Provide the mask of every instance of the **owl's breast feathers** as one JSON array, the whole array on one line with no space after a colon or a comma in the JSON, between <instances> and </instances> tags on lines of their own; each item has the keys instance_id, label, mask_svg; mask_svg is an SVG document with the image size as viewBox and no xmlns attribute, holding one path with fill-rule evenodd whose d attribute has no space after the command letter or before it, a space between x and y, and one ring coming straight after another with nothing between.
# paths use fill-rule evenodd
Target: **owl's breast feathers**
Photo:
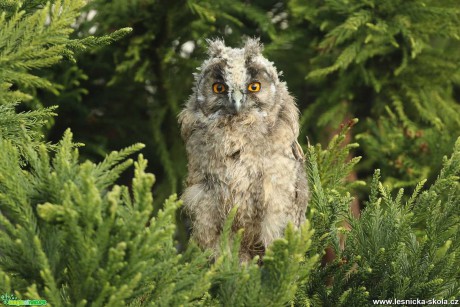
<instances>
[{"instance_id":1,"label":"owl's breast feathers","mask_svg":"<svg viewBox=\"0 0 460 307\"><path fill-rule=\"evenodd\" d=\"M214 123L204 129L194 129L186 143L189 161L189 172L184 199L185 208L195 217L203 214L203 209L212 212L217 224L222 225L229 212L236 204L239 208L234 223L234 229L244 228L244 245L253 247L259 244L266 246L275 239L281 237L288 221L298 227L305 219L305 214L308 198L308 190L303 162L305 156L296 140L296 135L286 122L280 122L275 126L269 127L261 120L250 120L241 122Z\"/></svg>"},{"instance_id":2,"label":"owl's breast feathers","mask_svg":"<svg viewBox=\"0 0 460 307\"><path fill-rule=\"evenodd\" d=\"M269 125L262 115L254 113L241 118L224 118L210 122L196 121L195 124L202 127L191 130L186 141L189 163L189 174L187 185L202 184L211 193L215 193L220 202L219 206L224 216L236 203L249 216L257 214L258 209L264 210L273 203L283 207L291 205L295 202L296 192L296 185L299 169L303 169L304 155L302 149L296 140L297 134L281 116L275 125Z\"/></svg>"}]
</instances>

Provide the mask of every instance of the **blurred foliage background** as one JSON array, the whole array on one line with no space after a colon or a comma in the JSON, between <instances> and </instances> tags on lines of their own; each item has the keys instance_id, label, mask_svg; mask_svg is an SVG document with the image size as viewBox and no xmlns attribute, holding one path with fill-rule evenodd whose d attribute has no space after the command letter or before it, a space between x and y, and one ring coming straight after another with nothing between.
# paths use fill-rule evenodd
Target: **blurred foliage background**
<instances>
[{"instance_id":1,"label":"blurred foliage background","mask_svg":"<svg viewBox=\"0 0 460 307\"><path fill-rule=\"evenodd\" d=\"M289 89L296 98L301 114L301 144L306 145L308 136L311 143L326 144L337 128L355 116L361 120L353 131L361 147L355 154L363 157L355 175L362 180L367 180L375 168L379 168L386 183L392 187L412 187L425 177L432 182L441 165L441 157L451 152L455 140L460 134L460 64L460 23L458 2L454 0L430 1L409 0L367 1L362 0L310 1L288 0L281 1L177 0L92 0L76 23L74 37L100 36L124 27L133 27L133 33L111 45L77 55L77 62L67 61L46 72L46 78L56 83L56 90L39 92L31 105L59 105L58 116L47 133L50 141L57 141L67 127L71 128L77 140L87 145L81 149L82 157L98 161L110 151L138 142L146 144L143 154L150 161L149 170L157 175L157 183L154 187L158 205L172 193L181 193L186 167L186 158L177 123L177 114L191 93L193 72L205 57L206 39L220 37L230 46L240 46L245 37L260 37L265 46L264 54L284 73ZM356 193L366 194L365 190Z\"/></svg>"}]
</instances>

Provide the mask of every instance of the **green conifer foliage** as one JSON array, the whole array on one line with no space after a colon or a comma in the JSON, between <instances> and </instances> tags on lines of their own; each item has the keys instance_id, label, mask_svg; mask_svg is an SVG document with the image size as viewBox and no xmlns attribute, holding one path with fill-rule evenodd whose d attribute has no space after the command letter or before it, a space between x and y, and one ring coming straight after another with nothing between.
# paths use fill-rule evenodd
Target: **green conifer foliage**
<instances>
[{"instance_id":1,"label":"green conifer foliage","mask_svg":"<svg viewBox=\"0 0 460 307\"><path fill-rule=\"evenodd\" d=\"M188 258L177 254L173 239L175 212L180 203L175 196L170 197L155 218L151 218L154 209L151 188L154 181L153 175L144 173L146 162L141 155L136 163L131 196L128 187L113 185L119 174L131 164L131 160L124 161L127 156L143 147L139 144L118 152L111 153L103 162L96 164L89 162L78 164L78 152L71 140L71 135L68 131L56 148L56 153L51 157L43 144L37 151L29 146L25 147L25 165L21 167L19 150L8 140L1 140L0 163L0 174L9 174L0 176L0 242L1 247L0 268L5 282L0 285L0 292L15 290L18 297L34 299L43 298L55 306L86 306L89 301L93 306L122 305L129 298L148 294L144 300L184 303L196 297L201 297L209 283L205 270L197 271L196 267L206 267L207 256L196 249L189 251Z\"/></svg>"},{"instance_id":2,"label":"green conifer foliage","mask_svg":"<svg viewBox=\"0 0 460 307\"><path fill-rule=\"evenodd\" d=\"M284 239L276 240L267 251L263 259L263 267L258 266L258 256L252 262L241 265L238 255L241 239L242 229L236 236L230 237L231 227L237 208L236 206L230 214L224 227L220 248L220 255L215 264L215 273L211 290L214 297L209 303L213 306L282 306L293 300L297 287L307 282L310 272L317 262L318 255L313 255L309 257L305 257L306 252L310 249L313 232L308 221L299 231L295 231L291 224L287 227Z\"/></svg>"},{"instance_id":3,"label":"green conifer foliage","mask_svg":"<svg viewBox=\"0 0 460 307\"><path fill-rule=\"evenodd\" d=\"M89 47L102 46L120 38L130 31L130 29L122 29L110 35L99 37L89 37L82 39L70 39L70 34L75 30L71 27L86 2L80 0L74 1L64 0L62 1L54 1L53 5L44 1L26 1L23 6L21 2L7 2L2 6L6 9L0 14L0 22L3 26L0 30L0 104L30 100L30 94L33 89L40 88L45 89L57 94L59 86L40 76L30 71L37 70L49 67L57 63L63 58L73 61L75 52L84 50Z\"/></svg>"},{"instance_id":4,"label":"green conifer foliage","mask_svg":"<svg viewBox=\"0 0 460 307\"><path fill-rule=\"evenodd\" d=\"M460 294L459 248L458 239L460 232L459 208L460 198L460 137L449 159L445 157L440 174L431 186L424 188L425 180L419 183L410 195L405 195L403 188L395 194L380 181L380 171L376 170L370 186L370 196L359 218L355 217L348 209L350 196L335 185L334 181L320 180L333 175L346 175L341 171L347 167L330 168L325 174L317 171L322 169L321 163L328 161L327 166L331 165L331 159L317 159L321 154L344 157L348 149L332 141L333 146L322 152L310 146L308 153L310 162L309 174L313 185L309 212L312 225L317 231L312 242L318 252L330 246L334 249L336 257L332 263L314 269L309 281L298 291L295 302L299 306L371 306L374 299L426 300L435 299L455 300ZM344 245L340 244L339 233L345 238ZM332 165L340 164L342 160L333 160ZM345 220L351 227L342 227Z\"/></svg>"},{"instance_id":5,"label":"green conifer foliage","mask_svg":"<svg viewBox=\"0 0 460 307\"><path fill-rule=\"evenodd\" d=\"M348 182L345 180L348 175L361 158L357 157L350 160L348 159L349 151L357 147L357 143L345 144L346 135L348 134L352 126L356 124L358 120L354 119L344 126L340 132L331 140L326 149L322 149L320 144L313 146L309 145L307 149L307 171L311 188L310 199L307 216L315 230L313 248L310 252L322 253L327 246L334 246L336 250L339 249L339 245L338 232L342 229L344 220L346 219L353 198L350 194L350 191L357 186L365 185L363 181Z\"/></svg>"},{"instance_id":6,"label":"green conifer foliage","mask_svg":"<svg viewBox=\"0 0 460 307\"><path fill-rule=\"evenodd\" d=\"M360 0L304 1L290 0L289 5L293 23L305 26L306 30L293 37L295 41L316 52L305 52L304 60L309 64L307 76L313 92L314 101L302 116L303 123L317 122L321 128L328 124L337 125L347 113L363 118L369 118L361 128L359 139L362 143L367 171L373 167L379 167L385 175L385 182L396 187L415 186L417 182L428 176L433 180L439 169L442 156L449 153L460 132L460 108L453 91L460 81L460 59L458 51L460 44L460 9L456 1L408 1L404 0L364 1ZM310 42L306 45L299 41L306 37Z\"/></svg>"}]
</instances>

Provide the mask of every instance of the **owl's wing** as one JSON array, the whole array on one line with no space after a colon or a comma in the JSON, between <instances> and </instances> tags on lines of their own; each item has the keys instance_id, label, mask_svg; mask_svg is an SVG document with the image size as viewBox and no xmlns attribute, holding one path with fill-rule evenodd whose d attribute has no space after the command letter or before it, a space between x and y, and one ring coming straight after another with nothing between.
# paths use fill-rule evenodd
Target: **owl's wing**
<instances>
[{"instance_id":1,"label":"owl's wing","mask_svg":"<svg viewBox=\"0 0 460 307\"><path fill-rule=\"evenodd\" d=\"M295 159L302 162L305 161L305 155L302 148L301 147L297 140L294 142L293 142L291 146L293 154L294 154Z\"/></svg>"},{"instance_id":2,"label":"owl's wing","mask_svg":"<svg viewBox=\"0 0 460 307\"><path fill-rule=\"evenodd\" d=\"M298 228L305 220L305 212L308 204L309 198L309 193L308 189L307 176L304 163L305 163L305 156L303 151L299 143L296 140L291 146L293 154L295 158L298 162L297 169L297 176L295 184L295 199L294 203L295 217L295 224Z\"/></svg>"}]
</instances>

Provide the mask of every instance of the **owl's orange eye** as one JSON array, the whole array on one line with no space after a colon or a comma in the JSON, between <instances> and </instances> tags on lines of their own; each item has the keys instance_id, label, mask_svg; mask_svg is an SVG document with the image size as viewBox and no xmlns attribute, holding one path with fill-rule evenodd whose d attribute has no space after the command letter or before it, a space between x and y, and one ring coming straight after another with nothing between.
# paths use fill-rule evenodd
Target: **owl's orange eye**
<instances>
[{"instance_id":1,"label":"owl's orange eye","mask_svg":"<svg viewBox=\"0 0 460 307\"><path fill-rule=\"evenodd\" d=\"M220 83L214 83L212 87L215 94L216 93L222 93L226 91L226 86L224 84Z\"/></svg>"},{"instance_id":2,"label":"owl's orange eye","mask_svg":"<svg viewBox=\"0 0 460 307\"><path fill-rule=\"evenodd\" d=\"M256 92L260 91L261 87L261 86L260 82L253 82L248 85L248 90L251 92Z\"/></svg>"}]
</instances>

